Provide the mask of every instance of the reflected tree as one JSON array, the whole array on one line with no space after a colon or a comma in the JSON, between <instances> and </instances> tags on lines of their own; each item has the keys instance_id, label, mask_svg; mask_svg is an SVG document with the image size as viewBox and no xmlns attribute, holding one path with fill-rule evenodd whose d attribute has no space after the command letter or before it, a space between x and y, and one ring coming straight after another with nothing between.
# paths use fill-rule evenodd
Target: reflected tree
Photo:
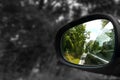
<instances>
[{"instance_id":1,"label":"reflected tree","mask_svg":"<svg viewBox=\"0 0 120 80\"><path fill-rule=\"evenodd\" d=\"M78 63L80 58L80 57L84 52L85 51L83 45L84 47L85 42L88 37L89 34L86 33L88 33L85 29L85 25L81 24L81 25L76 26L72 28L67 31L66 32L64 36L63 37L63 49L64 55L67 55L65 56L69 55L70 57L70 55L74 58L72 59L76 58L79 60L75 63ZM68 56L67 58L69 58Z\"/></svg>"}]
</instances>

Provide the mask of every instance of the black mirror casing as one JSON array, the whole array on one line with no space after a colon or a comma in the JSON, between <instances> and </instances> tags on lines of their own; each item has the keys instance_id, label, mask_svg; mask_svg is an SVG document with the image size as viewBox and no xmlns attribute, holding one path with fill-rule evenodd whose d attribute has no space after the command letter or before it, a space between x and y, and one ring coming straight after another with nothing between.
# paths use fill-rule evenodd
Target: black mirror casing
<instances>
[{"instance_id":1,"label":"black mirror casing","mask_svg":"<svg viewBox=\"0 0 120 80\"><path fill-rule=\"evenodd\" d=\"M72 67L87 71L98 73L109 75L112 75L119 76L120 74L117 70L116 67L117 66L119 62L118 61L120 57L120 48L119 50L120 46L120 39L119 41L120 37L120 29L119 25L120 26L117 19L113 16L108 14L94 14L86 16L85 16L77 20L71 22L61 28L57 33L55 40L55 46L57 54L57 56L60 62L62 62L62 63ZM112 58L111 62L104 66L92 67L87 66L77 65L70 63L64 59L64 58L61 51L61 39L65 31L66 31L76 25L81 24L85 22L92 21L90 20L95 20L98 19L106 19L112 22L112 23L114 27L115 38L114 53L112 57Z\"/></svg>"}]
</instances>

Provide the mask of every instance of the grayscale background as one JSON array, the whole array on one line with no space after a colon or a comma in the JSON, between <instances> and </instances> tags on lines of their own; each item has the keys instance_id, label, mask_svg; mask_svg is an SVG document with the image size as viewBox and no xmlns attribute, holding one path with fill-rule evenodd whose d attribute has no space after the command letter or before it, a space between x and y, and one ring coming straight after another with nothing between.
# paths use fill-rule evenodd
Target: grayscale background
<instances>
[{"instance_id":1,"label":"grayscale background","mask_svg":"<svg viewBox=\"0 0 120 80\"><path fill-rule=\"evenodd\" d=\"M103 13L107 13L111 14L115 16L119 19L120 13L120 0L0 0L0 80L113 80L120 79L119 77L103 75L101 74L97 74L84 71L63 65L59 64L57 58L56 59L56 54L54 46L54 41L56 33L61 27L71 21L79 18L86 15L98 12ZM116 67L115 71L120 73L120 66L119 63Z\"/></svg>"}]
</instances>

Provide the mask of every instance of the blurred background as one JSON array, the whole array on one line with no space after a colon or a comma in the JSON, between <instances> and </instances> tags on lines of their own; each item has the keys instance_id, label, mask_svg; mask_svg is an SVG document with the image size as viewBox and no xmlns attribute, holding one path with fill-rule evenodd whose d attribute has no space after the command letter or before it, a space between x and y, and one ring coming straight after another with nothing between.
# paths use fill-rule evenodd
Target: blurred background
<instances>
[{"instance_id":1,"label":"blurred background","mask_svg":"<svg viewBox=\"0 0 120 80\"><path fill-rule=\"evenodd\" d=\"M54 41L56 33L62 26L73 20L79 19L82 15L83 16L94 13L104 13L111 14L115 16L119 19L120 14L120 0L0 0L0 80L105 80L103 79L108 80L119 79L119 77L103 75L101 74L97 74L83 71L63 65L59 64L57 58L56 59L56 54L54 46ZM116 72L117 70L119 74L120 73L119 68L120 67L116 66Z\"/></svg>"}]
</instances>

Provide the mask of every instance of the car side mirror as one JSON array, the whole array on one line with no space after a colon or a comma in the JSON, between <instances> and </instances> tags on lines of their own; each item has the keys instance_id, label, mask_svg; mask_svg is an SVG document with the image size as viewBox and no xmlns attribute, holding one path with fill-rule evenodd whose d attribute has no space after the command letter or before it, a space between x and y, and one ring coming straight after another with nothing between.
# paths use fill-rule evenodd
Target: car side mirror
<instances>
[{"instance_id":1,"label":"car side mirror","mask_svg":"<svg viewBox=\"0 0 120 80\"><path fill-rule=\"evenodd\" d=\"M115 37L114 29L113 25L110 20L104 19L95 19L97 20L93 20L80 24L76 25L73 27L69 29L65 32L64 33L61 38L61 48L62 54L65 60L71 63L79 65L90 66L102 66L108 64L112 59L112 57L114 53Z\"/></svg>"},{"instance_id":2,"label":"car side mirror","mask_svg":"<svg viewBox=\"0 0 120 80\"><path fill-rule=\"evenodd\" d=\"M113 71L106 72L104 71L110 70L111 66L112 68L114 64L116 59L120 56L119 51L119 46L120 48L119 41L119 36L118 36L120 33L118 30L120 30L118 21L112 16L111 15L99 14L96 14L92 15L86 16L80 19L67 24L59 30L56 36L56 40L55 45L59 60L63 63L70 66L84 70L93 72L107 74L114 75Z\"/></svg>"}]
</instances>

